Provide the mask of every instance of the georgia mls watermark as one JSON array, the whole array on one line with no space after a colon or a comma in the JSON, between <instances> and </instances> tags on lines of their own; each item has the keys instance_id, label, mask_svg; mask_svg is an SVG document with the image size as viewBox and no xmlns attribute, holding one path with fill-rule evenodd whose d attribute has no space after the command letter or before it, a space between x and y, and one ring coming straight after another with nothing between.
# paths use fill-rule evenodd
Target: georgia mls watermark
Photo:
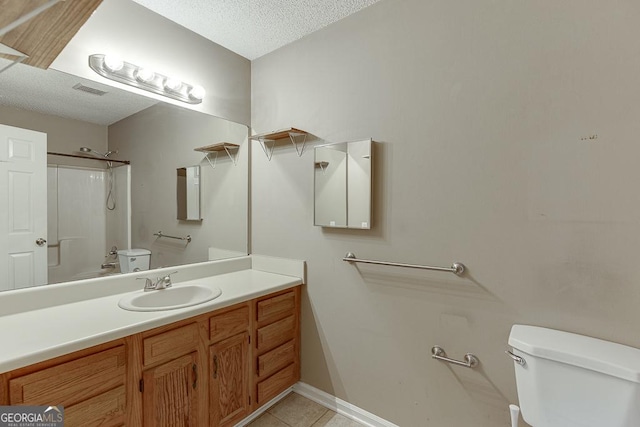
<instances>
[{"instance_id":1,"label":"georgia mls watermark","mask_svg":"<svg viewBox=\"0 0 640 427\"><path fill-rule=\"evenodd\" d=\"M64 408L61 406L0 406L0 427L63 427L64 423Z\"/></svg>"}]
</instances>

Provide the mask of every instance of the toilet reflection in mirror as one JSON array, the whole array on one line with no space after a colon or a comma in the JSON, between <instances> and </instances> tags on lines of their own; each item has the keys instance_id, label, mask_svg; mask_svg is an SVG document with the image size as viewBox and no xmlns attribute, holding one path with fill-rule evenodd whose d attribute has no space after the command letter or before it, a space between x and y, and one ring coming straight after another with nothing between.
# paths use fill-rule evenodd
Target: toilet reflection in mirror
<instances>
[{"instance_id":1,"label":"toilet reflection in mirror","mask_svg":"<svg viewBox=\"0 0 640 427\"><path fill-rule=\"evenodd\" d=\"M372 149L372 139L323 145L315 147L314 225L326 227L366 229L371 229Z\"/></svg>"}]
</instances>

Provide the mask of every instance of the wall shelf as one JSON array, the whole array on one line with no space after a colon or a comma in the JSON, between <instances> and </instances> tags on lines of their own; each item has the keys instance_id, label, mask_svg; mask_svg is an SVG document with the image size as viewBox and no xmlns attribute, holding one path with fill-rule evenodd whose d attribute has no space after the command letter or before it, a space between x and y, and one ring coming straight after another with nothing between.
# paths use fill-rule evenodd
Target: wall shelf
<instances>
[{"instance_id":1,"label":"wall shelf","mask_svg":"<svg viewBox=\"0 0 640 427\"><path fill-rule=\"evenodd\" d=\"M259 141L269 161L272 159L273 151L276 141L282 139L289 138L294 146L299 157L301 157L303 152L308 132L294 128L289 128L251 136L250 139Z\"/></svg>"},{"instance_id":2,"label":"wall shelf","mask_svg":"<svg viewBox=\"0 0 640 427\"><path fill-rule=\"evenodd\" d=\"M212 167L214 169L217 162L218 152L225 151L235 166L237 163L238 155L240 146L237 144L226 142L219 142L211 145L195 148L194 151L206 153L207 157L206 157ZM212 163L209 157L210 154L216 154ZM235 154L231 153L235 151Z\"/></svg>"}]
</instances>

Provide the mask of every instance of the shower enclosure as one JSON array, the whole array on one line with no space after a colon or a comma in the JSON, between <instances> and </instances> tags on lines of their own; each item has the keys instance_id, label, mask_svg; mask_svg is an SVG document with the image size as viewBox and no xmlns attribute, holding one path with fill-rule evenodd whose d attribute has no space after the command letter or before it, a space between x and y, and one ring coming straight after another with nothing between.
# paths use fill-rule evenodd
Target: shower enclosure
<instances>
[{"instance_id":1,"label":"shower enclosure","mask_svg":"<svg viewBox=\"0 0 640 427\"><path fill-rule=\"evenodd\" d=\"M119 272L117 265L110 268L103 268L116 261L116 256L108 254L113 247L125 249L130 247L130 175L130 166L126 162L108 159L112 152L103 154L82 146L81 153L96 156L80 163L88 164L71 166L52 163L53 156L49 156L48 173L48 266L49 283L54 283L103 276ZM94 160L101 160L101 166L88 166L98 163ZM65 157L82 157L68 155Z\"/></svg>"}]
</instances>

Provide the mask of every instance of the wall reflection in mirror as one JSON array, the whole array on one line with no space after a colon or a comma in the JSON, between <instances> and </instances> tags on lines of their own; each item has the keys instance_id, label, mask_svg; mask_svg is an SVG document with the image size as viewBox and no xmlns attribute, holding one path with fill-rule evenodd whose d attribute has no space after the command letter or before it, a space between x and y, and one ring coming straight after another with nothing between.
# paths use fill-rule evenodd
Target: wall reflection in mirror
<instances>
[{"instance_id":1,"label":"wall reflection in mirror","mask_svg":"<svg viewBox=\"0 0 640 427\"><path fill-rule=\"evenodd\" d=\"M150 251L149 269L246 255L248 251L248 128L240 124L161 102L51 70L38 70L19 64L2 73L0 80L0 123L6 131L0 137L0 192L7 202L1 204L0 227L9 231L9 222L19 218L21 228L27 230L45 211L44 227L25 240L28 247L12 247L13 236L5 231L0 238L0 290L10 290L37 285L98 277L121 273L121 264L118 254L144 254ZM50 154L37 166L45 184L34 190L41 205L30 203L17 189L11 197L9 181L21 176L12 168L8 155L11 141L26 141L17 132L24 129L46 134L46 143L40 151L78 156L70 157ZM192 186L186 193L200 195L199 203L185 209L185 217L176 202L178 192L176 172L181 167L199 179L198 189ZM195 148L224 141L239 145L236 161L224 156L218 157L215 167ZM51 79L46 87L55 87L60 96L57 102L50 93L41 96L25 84L38 78ZM108 92L101 98L74 90L72 86L79 83ZM160 230L167 235L192 237L191 241L153 236ZM41 247L36 244L38 237L47 241ZM44 276L33 273L37 268L44 269ZM71 112L62 104L73 104Z\"/></svg>"},{"instance_id":2,"label":"wall reflection in mirror","mask_svg":"<svg viewBox=\"0 0 640 427\"><path fill-rule=\"evenodd\" d=\"M342 228L371 229L372 149L372 142L370 138L366 140L323 145L315 147L315 155L314 224L318 226Z\"/></svg>"}]
</instances>

